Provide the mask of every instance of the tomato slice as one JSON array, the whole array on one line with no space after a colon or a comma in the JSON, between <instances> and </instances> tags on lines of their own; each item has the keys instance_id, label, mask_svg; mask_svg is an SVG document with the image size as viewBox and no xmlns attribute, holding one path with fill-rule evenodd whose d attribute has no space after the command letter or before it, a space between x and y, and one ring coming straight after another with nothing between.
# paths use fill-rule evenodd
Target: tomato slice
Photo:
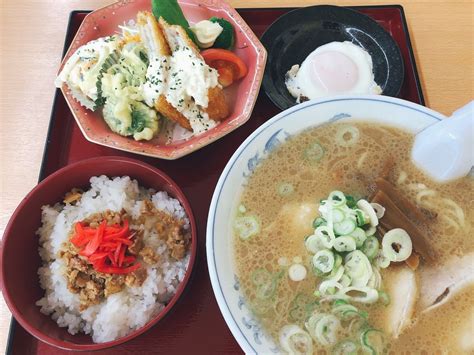
<instances>
[{"instance_id":1,"label":"tomato slice","mask_svg":"<svg viewBox=\"0 0 474 355\"><path fill-rule=\"evenodd\" d=\"M229 62L228 62L221 60L217 60L219 61L214 61L212 64L215 69L217 69L219 75L218 80L220 84L224 87L230 86L234 81L234 78L237 76L236 73L235 65Z\"/></svg>"},{"instance_id":2,"label":"tomato slice","mask_svg":"<svg viewBox=\"0 0 474 355\"><path fill-rule=\"evenodd\" d=\"M231 84L235 81L240 79L246 76L248 72L248 68L241 58L231 51L223 49L218 49L215 48L202 51L201 54L208 65L218 70L219 74L219 82L225 87Z\"/></svg>"}]
</instances>

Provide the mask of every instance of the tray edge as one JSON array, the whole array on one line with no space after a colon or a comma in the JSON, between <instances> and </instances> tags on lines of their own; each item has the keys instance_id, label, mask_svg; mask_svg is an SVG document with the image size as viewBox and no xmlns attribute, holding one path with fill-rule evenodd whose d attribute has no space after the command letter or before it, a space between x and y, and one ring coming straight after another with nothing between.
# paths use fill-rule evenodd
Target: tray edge
<instances>
[{"instance_id":1,"label":"tray edge","mask_svg":"<svg viewBox=\"0 0 474 355\"><path fill-rule=\"evenodd\" d=\"M357 10L357 9L372 8L397 8L400 12L402 23L402 27L407 43L409 51L409 58L412 66L416 84L417 92L420 98L420 104L425 106L425 101L420 78L419 76L410 35L406 18L403 6L398 4L385 4L383 5L374 5L346 6L349 8ZM61 92L59 89L56 89L54 96L46 138L44 145L43 155L38 177L38 183L45 178L45 173L48 156L50 137L55 121L56 103ZM74 10L69 13L67 29L66 30L61 58L63 58L68 49L67 43L69 38L71 35L72 20L73 16L79 13L89 13L93 10ZM9 328L5 353L8 355L13 355L13 341L15 334L17 323L14 317L11 317L11 320ZM283 10L290 11L298 7L282 7L272 8L268 7L256 8L246 8L235 8L240 11L257 11Z\"/></svg>"}]
</instances>

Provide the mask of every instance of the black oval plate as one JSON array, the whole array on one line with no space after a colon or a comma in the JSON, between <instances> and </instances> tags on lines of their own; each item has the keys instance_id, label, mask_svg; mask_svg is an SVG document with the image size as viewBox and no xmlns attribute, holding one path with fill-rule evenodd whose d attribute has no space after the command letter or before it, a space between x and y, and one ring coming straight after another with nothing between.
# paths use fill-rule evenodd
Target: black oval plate
<instances>
[{"instance_id":1,"label":"black oval plate","mask_svg":"<svg viewBox=\"0 0 474 355\"><path fill-rule=\"evenodd\" d=\"M290 95L285 84L285 73L295 64L301 64L306 57L319 46L335 41L349 41L367 50L372 58L375 81L382 89L382 95L397 96L403 83L404 75L404 66L399 47L389 33L368 16L347 8L327 5L320 5L297 9L287 13L276 20L265 32L261 37L261 41L267 50L268 56L263 82L264 90L273 103L283 110L296 105L296 99Z\"/></svg>"}]
</instances>

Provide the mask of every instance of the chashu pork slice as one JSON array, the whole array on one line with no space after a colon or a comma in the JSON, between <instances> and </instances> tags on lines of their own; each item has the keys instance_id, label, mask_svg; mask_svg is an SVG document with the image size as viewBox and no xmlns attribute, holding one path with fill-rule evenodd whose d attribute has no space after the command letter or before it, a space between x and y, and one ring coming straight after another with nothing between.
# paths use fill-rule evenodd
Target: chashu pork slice
<instances>
[{"instance_id":1,"label":"chashu pork slice","mask_svg":"<svg viewBox=\"0 0 474 355\"><path fill-rule=\"evenodd\" d=\"M387 307L384 327L386 332L394 338L398 338L403 331L413 323L413 317L418 297L418 284L415 272L405 265L398 265L396 266L391 266L386 272L384 283L386 286L386 291L389 295L390 299L390 303Z\"/></svg>"},{"instance_id":2,"label":"chashu pork slice","mask_svg":"<svg viewBox=\"0 0 474 355\"><path fill-rule=\"evenodd\" d=\"M450 257L445 263L435 266L426 266L420 270L420 298L418 304L418 310L422 312L426 312L434 309L444 304L461 291L474 284L474 251L461 257L455 256Z\"/></svg>"}]
</instances>

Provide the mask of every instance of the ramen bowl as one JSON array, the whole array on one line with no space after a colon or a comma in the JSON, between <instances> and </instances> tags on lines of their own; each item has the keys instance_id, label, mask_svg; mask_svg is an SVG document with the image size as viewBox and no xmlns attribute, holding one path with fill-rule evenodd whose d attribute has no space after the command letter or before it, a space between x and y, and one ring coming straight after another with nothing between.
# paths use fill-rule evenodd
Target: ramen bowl
<instances>
[{"instance_id":1,"label":"ramen bowl","mask_svg":"<svg viewBox=\"0 0 474 355\"><path fill-rule=\"evenodd\" d=\"M232 242L233 238L232 222L237 213L238 205L246 181L263 159L273 150L289 138L307 129L332 122L347 122L358 119L363 121L389 125L415 134L429 125L445 117L441 114L422 106L406 101L394 98L381 96L340 96L318 100L314 100L292 107L272 118L259 128L243 142L228 162L217 184L212 200L208 217L206 242L208 266L213 289L221 311L231 331L245 353L280 353L279 346L264 331L247 304L238 279L234 259Z\"/></svg>"}]
</instances>

